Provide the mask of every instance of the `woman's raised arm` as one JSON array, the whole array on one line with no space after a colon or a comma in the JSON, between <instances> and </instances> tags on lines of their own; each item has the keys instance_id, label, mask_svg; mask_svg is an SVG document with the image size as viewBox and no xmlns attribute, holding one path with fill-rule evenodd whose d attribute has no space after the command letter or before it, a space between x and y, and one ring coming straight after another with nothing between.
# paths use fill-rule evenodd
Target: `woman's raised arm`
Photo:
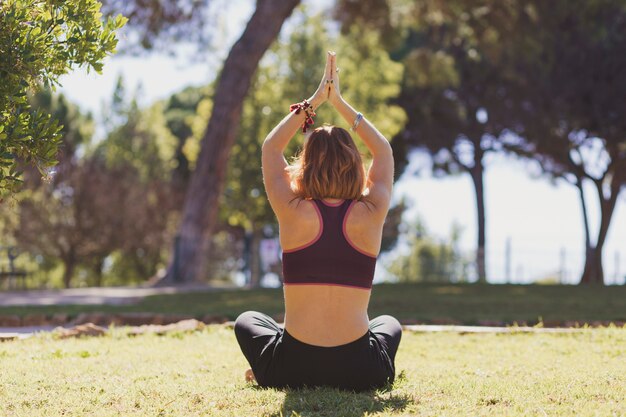
<instances>
[{"instance_id":1,"label":"woman's raised arm","mask_svg":"<svg viewBox=\"0 0 626 417\"><path fill-rule=\"evenodd\" d=\"M332 81L329 96L329 100L347 122L363 141L371 153L373 158L372 163L368 171L367 180L369 192L366 198L376 206L376 210L382 217L386 216L390 204L394 171L394 163L391 146L386 138L360 113L344 100L340 93L339 80L336 64L336 55L332 55L331 77Z\"/></svg>"},{"instance_id":2,"label":"woman's raised arm","mask_svg":"<svg viewBox=\"0 0 626 417\"><path fill-rule=\"evenodd\" d=\"M277 216L289 208L289 202L295 197L290 185L290 178L286 169L288 164L284 157L284 151L290 141L299 129L306 123L308 116L303 109L298 110L294 109L269 133L262 145L262 165L263 179L270 204ZM331 54L328 53L324 75L316 92L307 101L314 110L326 101L329 95L329 86L331 62Z\"/></svg>"}]
</instances>

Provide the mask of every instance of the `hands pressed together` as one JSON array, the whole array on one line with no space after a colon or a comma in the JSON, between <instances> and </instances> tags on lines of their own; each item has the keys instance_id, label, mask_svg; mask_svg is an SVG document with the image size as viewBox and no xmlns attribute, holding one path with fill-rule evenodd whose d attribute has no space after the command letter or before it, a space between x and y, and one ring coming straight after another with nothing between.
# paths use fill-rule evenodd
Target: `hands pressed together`
<instances>
[{"instance_id":1,"label":"hands pressed together","mask_svg":"<svg viewBox=\"0 0 626 417\"><path fill-rule=\"evenodd\" d=\"M341 100L341 96L339 82L339 68L336 67L336 56L335 52L328 51L325 71L320 84L310 100L314 107L318 107L326 101L328 100L331 104L336 105Z\"/></svg>"},{"instance_id":2,"label":"hands pressed together","mask_svg":"<svg viewBox=\"0 0 626 417\"><path fill-rule=\"evenodd\" d=\"M315 110L326 101L329 101L348 123L352 125L351 130L355 131L361 120L363 120L363 115L355 111L342 97L340 92L339 75L339 69L336 65L336 55L333 51L328 51L326 64L324 74L316 91L310 98L299 103L295 103L290 106L290 113L300 114L304 113L304 120L301 127L302 132L305 133L309 127L313 126L314 122Z\"/></svg>"}]
</instances>

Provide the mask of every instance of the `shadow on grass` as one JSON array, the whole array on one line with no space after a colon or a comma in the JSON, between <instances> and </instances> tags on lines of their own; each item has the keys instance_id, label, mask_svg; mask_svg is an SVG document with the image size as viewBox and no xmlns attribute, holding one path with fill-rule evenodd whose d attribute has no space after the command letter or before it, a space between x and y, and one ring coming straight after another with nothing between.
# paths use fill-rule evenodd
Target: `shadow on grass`
<instances>
[{"instance_id":1,"label":"shadow on grass","mask_svg":"<svg viewBox=\"0 0 626 417\"><path fill-rule=\"evenodd\" d=\"M318 387L316 388L292 389L285 389L285 397L282 408L269 416L274 417L293 417L297 416L308 417L340 417L360 417L364 415L384 411L396 413L402 412L408 405L413 403L413 398L406 394L394 394L391 390L392 386L382 390L376 390L357 393L330 388Z\"/></svg>"}]
</instances>

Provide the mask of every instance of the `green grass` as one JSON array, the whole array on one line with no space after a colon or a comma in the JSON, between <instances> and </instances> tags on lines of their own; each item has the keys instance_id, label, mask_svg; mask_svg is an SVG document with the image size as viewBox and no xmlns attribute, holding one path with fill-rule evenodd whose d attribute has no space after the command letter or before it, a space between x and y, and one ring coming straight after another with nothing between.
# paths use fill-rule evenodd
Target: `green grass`
<instances>
[{"instance_id":1,"label":"green grass","mask_svg":"<svg viewBox=\"0 0 626 417\"><path fill-rule=\"evenodd\" d=\"M0 415L13 416L67 415L76 416L363 416L439 415L454 416L482 415L531 416L618 416L626 414L626 329L609 328L587 329L575 334L496 334L404 333L396 361L398 377L392 390L356 394L329 389L308 389L299 391L260 389L245 383L242 377L247 364L238 347L232 330L223 326L210 326L201 332L160 336L126 337L120 329L114 329L109 337L57 340L47 334L24 340L0 344Z\"/></svg>"},{"instance_id":2,"label":"green grass","mask_svg":"<svg viewBox=\"0 0 626 417\"><path fill-rule=\"evenodd\" d=\"M420 320L426 322L439 319L449 319L468 324L475 324L483 320L496 320L508 323L518 322L536 323L540 317L547 323L554 320L567 320L590 321L601 320L626 321L626 286L591 287L542 285L412 284L388 284L374 286L369 311L372 317L381 314L391 314L402 320ZM283 295L281 289L261 289L257 290L225 290L184 294L151 296L134 305L116 306L56 306L0 307L0 314L12 314L23 315L35 313L53 314L61 312L75 315L81 312L148 312L191 315L198 317L208 314L224 315L232 320L245 310L257 310L273 315L283 312Z\"/></svg>"}]
</instances>

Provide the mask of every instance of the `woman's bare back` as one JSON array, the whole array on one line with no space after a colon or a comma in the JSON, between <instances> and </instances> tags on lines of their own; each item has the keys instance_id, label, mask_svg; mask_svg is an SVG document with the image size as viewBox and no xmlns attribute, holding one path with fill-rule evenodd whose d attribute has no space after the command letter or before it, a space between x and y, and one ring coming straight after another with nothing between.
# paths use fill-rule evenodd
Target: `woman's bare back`
<instances>
[{"instance_id":1,"label":"woman's bare back","mask_svg":"<svg viewBox=\"0 0 626 417\"><path fill-rule=\"evenodd\" d=\"M319 346L335 346L345 344L357 339L367 333L369 320L367 311L371 290L353 287L344 287L335 285L314 284L310 285L284 285L285 307L285 327L289 333L300 341ZM304 200L297 203L297 207L288 218L279 218L281 247L287 251L302 247L315 240L321 231L320 218L313 202ZM380 251L382 224L364 202L355 202L346 216L345 233L347 239L355 249L375 257ZM343 201L335 199L324 199L325 204L334 205Z\"/></svg>"}]
</instances>

